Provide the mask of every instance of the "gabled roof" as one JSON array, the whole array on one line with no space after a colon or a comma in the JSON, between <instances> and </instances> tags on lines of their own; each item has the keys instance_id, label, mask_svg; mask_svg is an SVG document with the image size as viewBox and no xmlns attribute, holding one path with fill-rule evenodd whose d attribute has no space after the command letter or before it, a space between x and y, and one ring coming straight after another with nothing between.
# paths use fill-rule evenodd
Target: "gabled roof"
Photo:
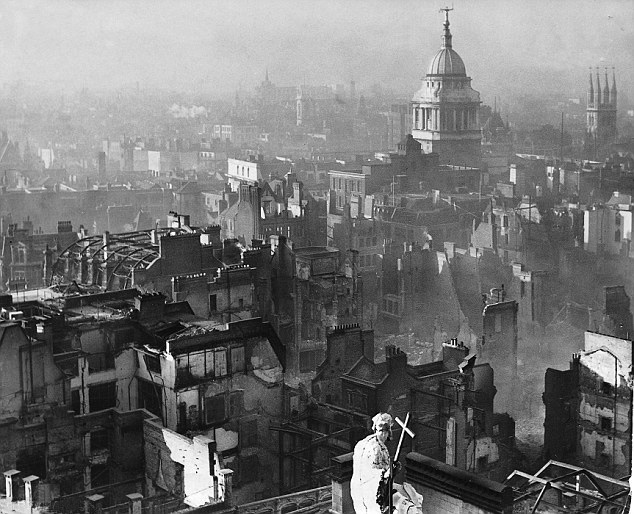
<instances>
[{"instance_id":1,"label":"gabled roof","mask_svg":"<svg viewBox=\"0 0 634 514\"><path fill-rule=\"evenodd\" d=\"M186 183L181 187L177 190L177 194L199 194L200 192L200 188L197 182L188 181L187 183Z\"/></svg>"},{"instance_id":2,"label":"gabled roof","mask_svg":"<svg viewBox=\"0 0 634 514\"><path fill-rule=\"evenodd\" d=\"M632 205L632 196L627 194L620 193L617 195L613 195L606 203L606 205Z\"/></svg>"},{"instance_id":3,"label":"gabled roof","mask_svg":"<svg viewBox=\"0 0 634 514\"><path fill-rule=\"evenodd\" d=\"M387 366L387 362L374 363L364 356L362 356L352 367L349 371L342 376L342 378L367 385L376 386L384 382L388 375Z\"/></svg>"}]
</instances>

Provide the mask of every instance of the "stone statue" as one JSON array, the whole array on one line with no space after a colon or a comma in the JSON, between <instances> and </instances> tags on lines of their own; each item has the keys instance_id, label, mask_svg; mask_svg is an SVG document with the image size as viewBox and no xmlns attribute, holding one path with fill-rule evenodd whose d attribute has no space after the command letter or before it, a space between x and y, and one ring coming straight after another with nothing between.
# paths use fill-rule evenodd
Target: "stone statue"
<instances>
[{"instance_id":1,"label":"stone statue","mask_svg":"<svg viewBox=\"0 0 634 514\"><path fill-rule=\"evenodd\" d=\"M356 514L366 513L371 514L381 514L381 508L377 502L377 494L381 480L390 472L390 456L385 443L391 438L393 421L391 416L386 413L378 413L372 420L373 433L360 441L355 446L353 456L353 473L350 486L353 503Z\"/></svg>"},{"instance_id":2,"label":"stone statue","mask_svg":"<svg viewBox=\"0 0 634 514\"><path fill-rule=\"evenodd\" d=\"M404 423L396 417L396 420L403 429L398 447L394 464L391 459L385 443L392 438L393 419L388 413L380 413L372 418L373 433L360 441L355 446L353 454L353 473L350 486L350 490L354 508L356 514L391 514L395 512L403 514L422 514L422 496L418 495L410 484L394 485L393 480L394 472L401 468L398 460L404 433L415 436L407 426L409 419L409 412Z\"/></svg>"}]
</instances>

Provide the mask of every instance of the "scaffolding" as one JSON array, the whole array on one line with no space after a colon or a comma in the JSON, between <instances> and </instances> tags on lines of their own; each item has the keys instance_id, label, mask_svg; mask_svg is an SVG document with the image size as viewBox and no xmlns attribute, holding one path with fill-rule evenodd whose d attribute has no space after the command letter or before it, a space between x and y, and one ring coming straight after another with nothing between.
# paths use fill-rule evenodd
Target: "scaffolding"
<instances>
[{"instance_id":1,"label":"scaffolding","mask_svg":"<svg viewBox=\"0 0 634 514\"><path fill-rule=\"evenodd\" d=\"M506 479L505 484L511 486L515 491L515 512L535 513L550 512L623 514L629 512L631 500L630 488L627 478L617 479L596 473L587 469L556 461L551 460L533 475L516 470ZM524 511L517 509L523 507Z\"/></svg>"}]
</instances>

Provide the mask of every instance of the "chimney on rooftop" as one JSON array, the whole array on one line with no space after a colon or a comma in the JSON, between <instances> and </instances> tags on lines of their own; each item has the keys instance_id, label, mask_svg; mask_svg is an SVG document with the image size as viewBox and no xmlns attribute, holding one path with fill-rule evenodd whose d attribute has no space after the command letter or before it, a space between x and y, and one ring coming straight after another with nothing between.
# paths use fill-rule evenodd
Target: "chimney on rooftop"
<instances>
[{"instance_id":1,"label":"chimney on rooftop","mask_svg":"<svg viewBox=\"0 0 634 514\"><path fill-rule=\"evenodd\" d=\"M459 342L457 338L452 338L450 341L443 343L442 351L443 367L446 370L454 370L458 369L458 366L469 353L469 348L465 346L463 342Z\"/></svg>"},{"instance_id":2,"label":"chimney on rooftop","mask_svg":"<svg viewBox=\"0 0 634 514\"><path fill-rule=\"evenodd\" d=\"M147 293L138 295L135 299L135 307L139 313L138 321L144 321L153 319L157 320L163 318L166 297L161 292L156 292L154 293Z\"/></svg>"},{"instance_id":3,"label":"chimney on rooftop","mask_svg":"<svg viewBox=\"0 0 634 514\"><path fill-rule=\"evenodd\" d=\"M405 370L407 363L407 354L400 349L392 345L386 345L385 349L386 351L386 358L388 373L392 373L397 372L401 370Z\"/></svg>"}]
</instances>

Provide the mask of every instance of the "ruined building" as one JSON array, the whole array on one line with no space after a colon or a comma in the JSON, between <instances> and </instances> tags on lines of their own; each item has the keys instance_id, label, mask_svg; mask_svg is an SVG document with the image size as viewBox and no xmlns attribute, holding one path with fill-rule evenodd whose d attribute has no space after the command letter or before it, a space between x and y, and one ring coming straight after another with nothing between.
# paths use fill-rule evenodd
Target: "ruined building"
<instances>
[{"instance_id":1,"label":"ruined building","mask_svg":"<svg viewBox=\"0 0 634 514\"><path fill-rule=\"evenodd\" d=\"M632 341L586 331L583 351L573 355L569 370L562 371L549 368L546 372L543 400L546 408L544 427L544 453L546 457L562 460L614 477L629 475L631 468L631 416L632 392L628 383L632 362Z\"/></svg>"}]
</instances>

